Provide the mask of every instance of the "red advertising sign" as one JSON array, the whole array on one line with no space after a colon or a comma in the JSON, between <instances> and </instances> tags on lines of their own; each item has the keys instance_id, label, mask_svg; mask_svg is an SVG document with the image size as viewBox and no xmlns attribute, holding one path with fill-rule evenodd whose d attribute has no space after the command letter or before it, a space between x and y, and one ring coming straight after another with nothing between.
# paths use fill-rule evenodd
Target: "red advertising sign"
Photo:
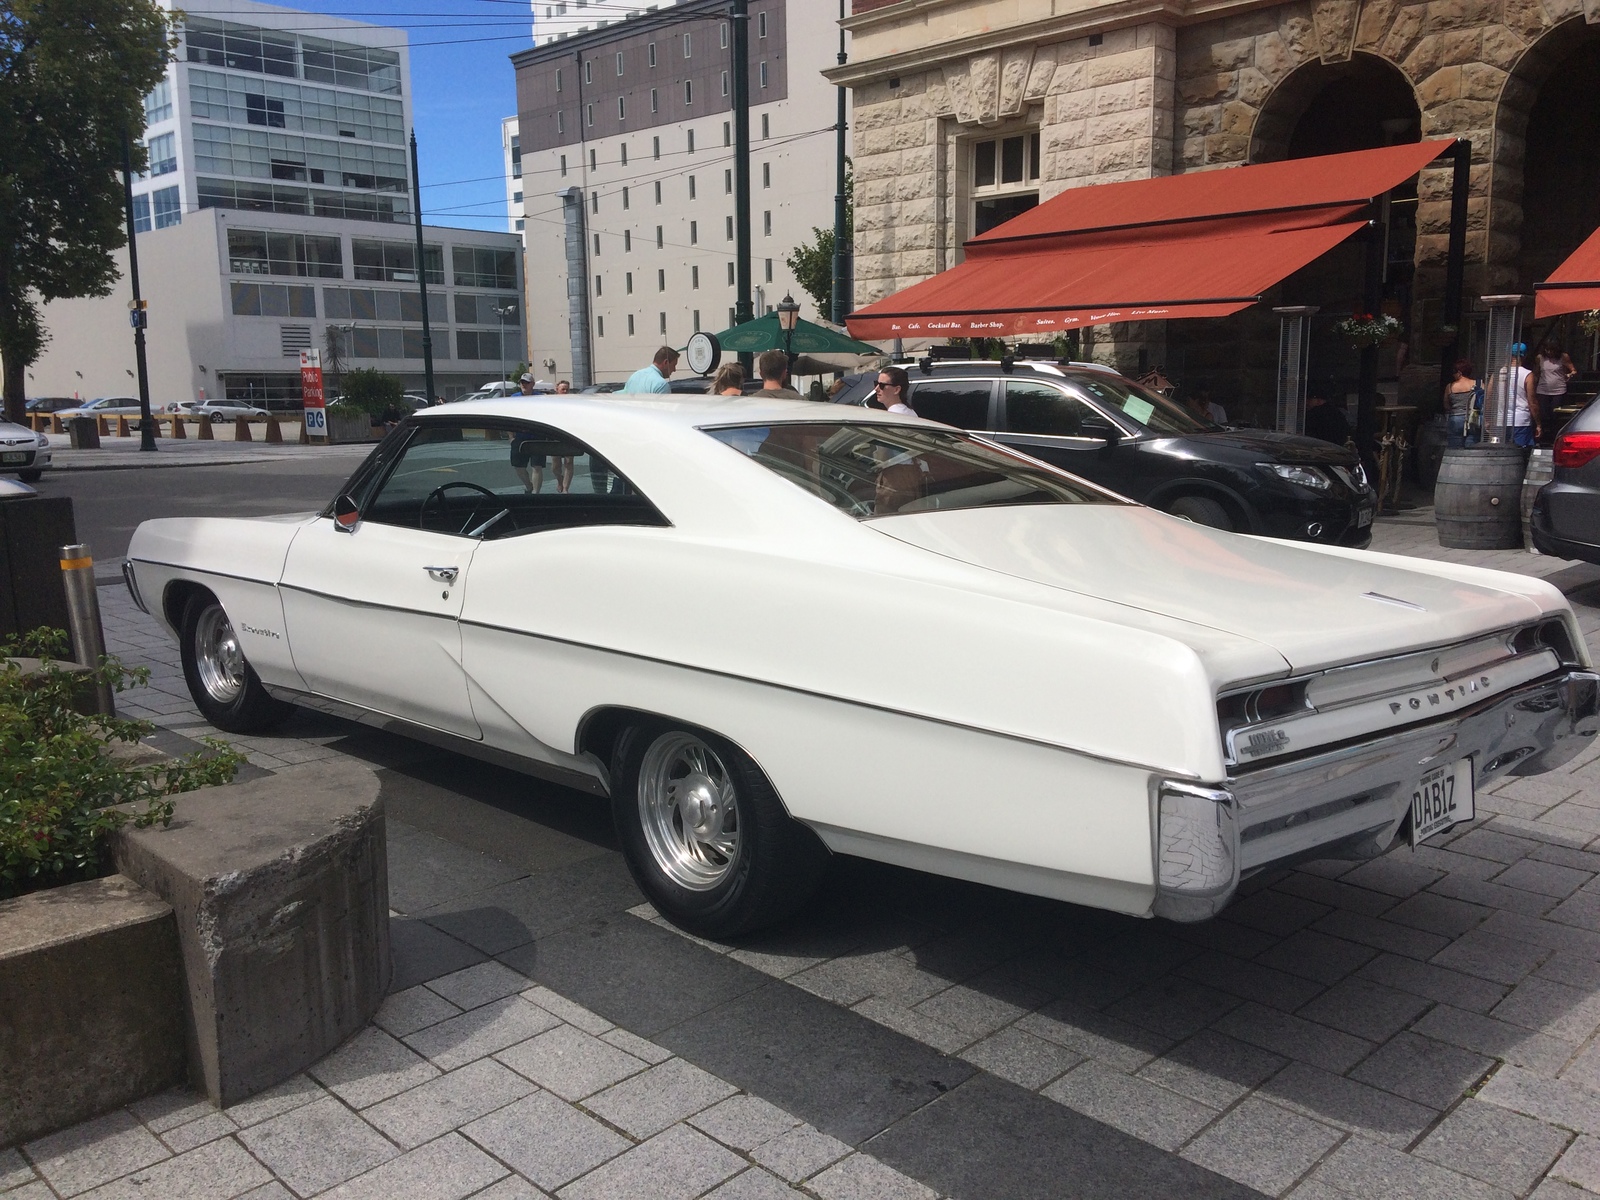
<instances>
[{"instance_id":1,"label":"red advertising sign","mask_svg":"<svg viewBox=\"0 0 1600 1200\"><path fill-rule=\"evenodd\" d=\"M308 437L326 438L327 431L323 382L319 350L301 350L300 359L305 432Z\"/></svg>"}]
</instances>

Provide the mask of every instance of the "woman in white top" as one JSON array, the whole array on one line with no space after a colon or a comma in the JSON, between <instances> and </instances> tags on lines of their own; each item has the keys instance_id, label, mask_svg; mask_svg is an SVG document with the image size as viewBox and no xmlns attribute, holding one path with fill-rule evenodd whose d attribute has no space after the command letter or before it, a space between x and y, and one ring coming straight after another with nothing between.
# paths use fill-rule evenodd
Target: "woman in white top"
<instances>
[{"instance_id":1,"label":"woman in white top","mask_svg":"<svg viewBox=\"0 0 1600 1200\"><path fill-rule=\"evenodd\" d=\"M1534 388L1536 400L1535 424L1539 427L1538 440L1541 445L1549 444L1545 439L1547 433L1552 441L1556 431L1554 410L1557 404L1565 400L1569 379L1578 372L1571 360L1554 338L1544 340L1533 363Z\"/></svg>"}]
</instances>

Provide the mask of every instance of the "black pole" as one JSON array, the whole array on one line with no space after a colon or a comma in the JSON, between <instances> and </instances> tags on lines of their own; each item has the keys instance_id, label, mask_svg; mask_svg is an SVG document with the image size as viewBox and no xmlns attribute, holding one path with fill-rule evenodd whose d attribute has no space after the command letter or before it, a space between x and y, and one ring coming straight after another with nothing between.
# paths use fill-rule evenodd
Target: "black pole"
<instances>
[{"instance_id":1,"label":"black pole","mask_svg":"<svg viewBox=\"0 0 1600 1200\"><path fill-rule=\"evenodd\" d=\"M1386 226L1380 218L1368 223L1363 298L1363 308L1368 315L1376 317L1382 307ZM1376 390L1378 358L1378 346L1371 345L1361 348L1359 363L1358 430L1369 438L1376 438Z\"/></svg>"},{"instance_id":2,"label":"black pole","mask_svg":"<svg viewBox=\"0 0 1600 1200\"><path fill-rule=\"evenodd\" d=\"M425 395L430 406L435 402L435 387L430 323L426 282L426 271L420 196L420 182L418 164L417 140L413 129L410 135L410 149L416 249L416 265L422 316L422 342L425 376ZM502 331L502 353L503 357L503 335Z\"/></svg>"},{"instance_id":3,"label":"black pole","mask_svg":"<svg viewBox=\"0 0 1600 1200\"><path fill-rule=\"evenodd\" d=\"M1453 148L1453 172L1445 286L1443 301L1443 324L1453 330L1441 356L1440 393L1451 384L1453 362L1459 357L1467 215L1470 181L1471 143L1469 139L1457 139Z\"/></svg>"},{"instance_id":4,"label":"black pole","mask_svg":"<svg viewBox=\"0 0 1600 1200\"><path fill-rule=\"evenodd\" d=\"M846 151L847 103L846 88L842 85L837 88L836 145L836 189L834 209L834 249L832 269L831 320L835 325L842 325L853 306L849 276L850 253L846 195L847 161ZM842 67L847 61L843 21L846 15L846 0L840 0L840 19L838 63Z\"/></svg>"},{"instance_id":5,"label":"black pole","mask_svg":"<svg viewBox=\"0 0 1600 1200\"><path fill-rule=\"evenodd\" d=\"M735 144L736 304L734 324L739 325L753 320L751 259L752 249L750 177L749 63L748 36L748 0L732 0L731 22L732 32L733 109ZM745 352L738 356L748 378L752 369L752 354Z\"/></svg>"},{"instance_id":6,"label":"black pole","mask_svg":"<svg viewBox=\"0 0 1600 1200\"><path fill-rule=\"evenodd\" d=\"M145 339L146 312L140 295L132 191L131 140L125 131L123 141L123 154L125 217L128 239L129 271L133 302L129 313L134 332L137 376L140 405L140 450L154 452L157 448L150 405Z\"/></svg>"}]
</instances>

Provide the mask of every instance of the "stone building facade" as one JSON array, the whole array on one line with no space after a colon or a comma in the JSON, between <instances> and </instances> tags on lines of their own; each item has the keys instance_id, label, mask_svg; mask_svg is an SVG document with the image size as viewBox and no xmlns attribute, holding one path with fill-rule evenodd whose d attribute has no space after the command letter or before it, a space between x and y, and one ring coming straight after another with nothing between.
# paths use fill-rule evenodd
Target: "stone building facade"
<instances>
[{"instance_id":1,"label":"stone building facade","mask_svg":"<svg viewBox=\"0 0 1600 1200\"><path fill-rule=\"evenodd\" d=\"M1430 138L1470 138L1473 146L1468 222L1466 295L1528 290L1600 223L1600 172L1591 149L1600 133L1600 0L1302 0L1277 4L1185 0L1159 5L1048 0L854 0L851 61L827 76L853 87L857 305L866 304L960 261L961 244L983 226L974 147L989 139L1039 135L1037 178L1022 180L1041 202L1067 188ZM1410 324L1414 359L1437 353L1449 335L1438 328L1449 215L1449 158L1422 173L1414 196L1393 194L1401 221L1390 228L1393 286L1385 303ZM1129 369L1136 348L1160 363L1168 334L1195 344L1198 335L1170 321L1167 329L1102 331L1100 353ZM1261 306L1229 322L1262 330ZM1321 283L1339 289L1338 269L1322 266Z\"/></svg>"}]
</instances>

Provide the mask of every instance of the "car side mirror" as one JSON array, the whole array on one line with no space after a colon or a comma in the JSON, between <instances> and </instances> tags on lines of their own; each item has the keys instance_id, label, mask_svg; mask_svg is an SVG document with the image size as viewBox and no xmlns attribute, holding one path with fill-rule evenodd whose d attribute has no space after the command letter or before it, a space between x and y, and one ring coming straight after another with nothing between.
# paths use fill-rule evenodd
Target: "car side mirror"
<instances>
[{"instance_id":1,"label":"car side mirror","mask_svg":"<svg viewBox=\"0 0 1600 1200\"><path fill-rule=\"evenodd\" d=\"M1081 426L1081 431L1084 436L1103 438L1107 448L1115 447L1122 438L1122 431L1114 423L1104 419L1086 420Z\"/></svg>"},{"instance_id":2,"label":"car side mirror","mask_svg":"<svg viewBox=\"0 0 1600 1200\"><path fill-rule=\"evenodd\" d=\"M354 534L360 520L359 504L348 494L339 496L334 505L334 526L337 531Z\"/></svg>"}]
</instances>

